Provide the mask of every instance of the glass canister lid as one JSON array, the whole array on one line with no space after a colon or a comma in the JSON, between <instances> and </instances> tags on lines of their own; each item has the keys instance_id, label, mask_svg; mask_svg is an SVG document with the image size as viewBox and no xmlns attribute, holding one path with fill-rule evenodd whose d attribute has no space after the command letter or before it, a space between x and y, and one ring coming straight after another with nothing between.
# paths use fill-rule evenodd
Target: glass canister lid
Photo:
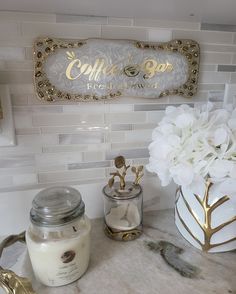
<instances>
[{"instance_id":1,"label":"glass canister lid","mask_svg":"<svg viewBox=\"0 0 236 294\"><path fill-rule=\"evenodd\" d=\"M134 185L134 183L130 182L126 182L126 185L124 190L121 190L118 182L117 182L111 187L108 186L110 185L106 185L103 190L103 192L106 196L114 199L125 200L137 197L139 195L142 193L142 189L140 185Z\"/></svg>"},{"instance_id":2,"label":"glass canister lid","mask_svg":"<svg viewBox=\"0 0 236 294\"><path fill-rule=\"evenodd\" d=\"M59 187L53 187L45 189L41 191L37 194L33 200L32 204L32 208L30 212L30 217L33 224L44 226L62 225L69 222L70 222L84 214L85 206L82 200L81 195L77 190L71 187L66 187L63 186Z\"/></svg>"}]
</instances>

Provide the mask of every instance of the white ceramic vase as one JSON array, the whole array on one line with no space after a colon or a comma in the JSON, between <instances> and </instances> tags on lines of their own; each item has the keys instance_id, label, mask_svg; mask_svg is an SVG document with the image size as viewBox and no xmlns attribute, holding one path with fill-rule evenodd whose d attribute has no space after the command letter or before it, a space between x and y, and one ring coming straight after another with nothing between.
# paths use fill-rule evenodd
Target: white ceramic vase
<instances>
[{"instance_id":1,"label":"white ceramic vase","mask_svg":"<svg viewBox=\"0 0 236 294\"><path fill-rule=\"evenodd\" d=\"M191 186L185 187L180 187L177 194L175 209L175 222L178 229L182 236L194 246L202 251L211 252L222 252L236 249L236 182L230 179L223 182L217 183L212 183L208 180L195 180Z\"/></svg>"}]
</instances>

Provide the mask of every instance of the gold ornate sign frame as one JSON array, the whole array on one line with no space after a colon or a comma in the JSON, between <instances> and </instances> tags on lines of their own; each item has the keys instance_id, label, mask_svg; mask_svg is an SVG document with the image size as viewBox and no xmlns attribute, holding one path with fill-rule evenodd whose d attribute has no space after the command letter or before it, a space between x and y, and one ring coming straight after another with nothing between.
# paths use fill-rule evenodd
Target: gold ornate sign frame
<instances>
[{"instance_id":1,"label":"gold ornate sign frame","mask_svg":"<svg viewBox=\"0 0 236 294\"><path fill-rule=\"evenodd\" d=\"M105 95L99 95L96 93L81 94L83 93L70 93L58 89L51 83L44 70L44 66L48 57L56 52L60 49L68 49L67 55L70 55L71 50L79 48L84 45L85 45L88 40L93 40L95 39L77 40L66 40L48 37L39 37L34 44L34 84L37 95L40 100L51 102L58 101L91 101L104 100L111 99L115 97L122 96L122 90L111 90ZM188 76L186 82L180 86L162 91L158 96L163 97L171 95L178 95L189 99L197 93L198 80L199 74L200 52L200 46L196 41L188 39L177 39L162 43L154 43L131 40L126 40L133 43L133 46L141 50L155 50L157 51L179 53L186 58L188 67Z\"/></svg>"}]
</instances>

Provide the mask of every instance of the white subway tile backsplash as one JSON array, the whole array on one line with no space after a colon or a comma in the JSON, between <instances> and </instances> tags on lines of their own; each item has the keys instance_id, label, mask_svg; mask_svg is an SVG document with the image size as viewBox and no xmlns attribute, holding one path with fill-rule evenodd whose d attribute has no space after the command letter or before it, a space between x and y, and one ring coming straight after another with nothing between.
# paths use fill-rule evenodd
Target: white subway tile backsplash
<instances>
[{"instance_id":1,"label":"white subway tile backsplash","mask_svg":"<svg viewBox=\"0 0 236 294\"><path fill-rule=\"evenodd\" d=\"M128 27L122 26L109 26L111 25L106 26L102 25L102 38L119 39L127 39L134 40L147 41L148 39L147 29L142 28L142 29L136 27L132 27L126 26Z\"/></svg>"},{"instance_id":2,"label":"white subway tile backsplash","mask_svg":"<svg viewBox=\"0 0 236 294\"><path fill-rule=\"evenodd\" d=\"M84 169L95 168L101 168L110 167L111 166L111 162L109 161L100 161L96 162L90 162L76 163L68 164L68 170Z\"/></svg>"},{"instance_id":3,"label":"white subway tile backsplash","mask_svg":"<svg viewBox=\"0 0 236 294\"><path fill-rule=\"evenodd\" d=\"M33 83L33 72L31 71L0 71L0 84L18 84Z\"/></svg>"},{"instance_id":4,"label":"white subway tile backsplash","mask_svg":"<svg viewBox=\"0 0 236 294\"><path fill-rule=\"evenodd\" d=\"M6 60L16 62L14 61L23 60L25 59L25 52L24 48L16 47L0 47L0 60ZM1 24L0 22L0 26L1 28ZM1 36L0 38L1 40Z\"/></svg>"},{"instance_id":5,"label":"white subway tile backsplash","mask_svg":"<svg viewBox=\"0 0 236 294\"><path fill-rule=\"evenodd\" d=\"M188 30L186 29L192 30L196 30L200 28L200 23L196 22L177 21L165 20L151 19L147 19L135 18L134 20L134 24L135 26L144 27L151 27L168 28L172 29L172 28L177 29L181 29Z\"/></svg>"},{"instance_id":6,"label":"white subway tile backsplash","mask_svg":"<svg viewBox=\"0 0 236 294\"><path fill-rule=\"evenodd\" d=\"M132 112L133 110L133 108L134 106L130 104L131 105L127 104L109 104L109 106L106 104L109 107L108 110L107 112L115 113L124 112Z\"/></svg>"},{"instance_id":7,"label":"white subway tile backsplash","mask_svg":"<svg viewBox=\"0 0 236 294\"><path fill-rule=\"evenodd\" d=\"M235 45L236 43L236 33L234 33L233 42Z\"/></svg>"},{"instance_id":8,"label":"white subway tile backsplash","mask_svg":"<svg viewBox=\"0 0 236 294\"><path fill-rule=\"evenodd\" d=\"M26 47L25 50L25 59L28 60L32 60L33 58L33 48L31 47Z\"/></svg>"},{"instance_id":9,"label":"white subway tile backsplash","mask_svg":"<svg viewBox=\"0 0 236 294\"><path fill-rule=\"evenodd\" d=\"M194 106L194 102L199 102L197 101L203 102L207 100L208 92L201 92L199 89L197 93L197 94L189 99L184 98L180 96L173 96L171 102L174 104L178 104L175 106L177 106L184 103L184 104L188 104L188 105L193 107Z\"/></svg>"},{"instance_id":10,"label":"white subway tile backsplash","mask_svg":"<svg viewBox=\"0 0 236 294\"><path fill-rule=\"evenodd\" d=\"M202 23L201 26L201 30L218 31L234 32L236 31L236 27L235 25L219 24L206 23Z\"/></svg>"},{"instance_id":11,"label":"white subway tile backsplash","mask_svg":"<svg viewBox=\"0 0 236 294\"><path fill-rule=\"evenodd\" d=\"M111 146L111 150L121 150L132 149L136 149L138 145L139 148L147 148L147 147L149 144L149 142L141 141L141 137L139 142L135 141L136 142L128 142L116 143L112 143Z\"/></svg>"},{"instance_id":12,"label":"white subway tile backsplash","mask_svg":"<svg viewBox=\"0 0 236 294\"><path fill-rule=\"evenodd\" d=\"M0 156L0 169L9 168L23 167L30 166L34 166L35 162L35 160L34 155L23 155L17 156L11 155L13 156L4 156L4 158L1 158Z\"/></svg>"},{"instance_id":13,"label":"white subway tile backsplash","mask_svg":"<svg viewBox=\"0 0 236 294\"><path fill-rule=\"evenodd\" d=\"M15 112L14 115L14 119L15 127L18 128L26 128L33 127L32 122L32 117L28 112L27 115L23 115L20 113Z\"/></svg>"},{"instance_id":14,"label":"white subway tile backsplash","mask_svg":"<svg viewBox=\"0 0 236 294\"><path fill-rule=\"evenodd\" d=\"M93 149L97 151L92 151L84 152L83 155L83 161L85 162L102 161L105 159L105 153L102 151L100 150L103 148L99 148L99 145L97 145L97 149Z\"/></svg>"},{"instance_id":15,"label":"white subway tile backsplash","mask_svg":"<svg viewBox=\"0 0 236 294\"><path fill-rule=\"evenodd\" d=\"M100 151L109 150L110 148L111 143L100 143L98 144L83 144L65 145L60 145L48 146L44 146L42 147L43 153L66 152L74 152L91 151L95 151L99 150Z\"/></svg>"},{"instance_id":16,"label":"white subway tile backsplash","mask_svg":"<svg viewBox=\"0 0 236 294\"><path fill-rule=\"evenodd\" d=\"M42 135L30 135L32 136L26 135L17 135L17 144L21 146L36 146L49 145L53 145L58 144L58 136L55 134L44 134Z\"/></svg>"},{"instance_id":17,"label":"white subway tile backsplash","mask_svg":"<svg viewBox=\"0 0 236 294\"><path fill-rule=\"evenodd\" d=\"M232 64L236 64L236 54L234 54L233 57Z\"/></svg>"},{"instance_id":18,"label":"white subway tile backsplash","mask_svg":"<svg viewBox=\"0 0 236 294\"><path fill-rule=\"evenodd\" d=\"M118 131L131 130L132 128L132 124L112 124L111 127L111 131Z\"/></svg>"},{"instance_id":19,"label":"white subway tile backsplash","mask_svg":"<svg viewBox=\"0 0 236 294\"><path fill-rule=\"evenodd\" d=\"M88 24L92 24L96 25L107 24L108 20L107 21L107 17L103 16L87 16L81 15L63 14L57 14L56 17L56 22L59 23L69 23Z\"/></svg>"},{"instance_id":20,"label":"white subway tile backsplash","mask_svg":"<svg viewBox=\"0 0 236 294\"><path fill-rule=\"evenodd\" d=\"M32 37L28 36L21 36L20 34L12 38L12 36L11 35L7 35L2 38L0 36L1 42L1 46L6 47L23 48L27 47L31 47L31 49L33 44L32 39Z\"/></svg>"},{"instance_id":21,"label":"white subway tile backsplash","mask_svg":"<svg viewBox=\"0 0 236 294\"><path fill-rule=\"evenodd\" d=\"M15 145L17 146L5 147L4 148L4 152L2 148L2 150L0 150L4 156L22 155L29 154L34 154L41 153L42 151L42 146L36 145L26 145L28 146L20 145Z\"/></svg>"},{"instance_id":22,"label":"white subway tile backsplash","mask_svg":"<svg viewBox=\"0 0 236 294\"><path fill-rule=\"evenodd\" d=\"M8 38L11 37L11 39L19 35L19 24L16 22L11 23L7 22L1 22L0 25L0 39L4 39L3 40Z\"/></svg>"},{"instance_id":23,"label":"white subway tile backsplash","mask_svg":"<svg viewBox=\"0 0 236 294\"><path fill-rule=\"evenodd\" d=\"M225 44L232 44L233 42L233 33L229 32L220 32L210 31L184 30L174 30L173 33L173 38L191 39L195 40L200 43L204 42L208 43Z\"/></svg>"},{"instance_id":24,"label":"white subway tile backsplash","mask_svg":"<svg viewBox=\"0 0 236 294\"><path fill-rule=\"evenodd\" d=\"M82 133L74 134L59 134L59 144L63 145L80 144L94 144L103 143L104 141L104 133L100 132L80 132Z\"/></svg>"},{"instance_id":25,"label":"white subway tile backsplash","mask_svg":"<svg viewBox=\"0 0 236 294\"><path fill-rule=\"evenodd\" d=\"M16 61L10 60L12 61L5 61L5 66L4 70L9 71L14 71L12 70L19 71L31 71L32 74L33 68L33 61L25 61L27 60L21 61Z\"/></svg>"},{"instance_id":26,"label":"white subway tile backsplash","mask_svg":"<svg viewBox=\"0 0 236 294\"><path fill-rule=\"evenodd\" d=\"M202 43L201 45L200 43L201 49L202 51L207 52L205 51L210 52L214 52L231 53L235 53L236 51L236 45L220 45L216 44Z\"/></svg>"},{"instance_id":27,"label":"white subway tile backsplash","mask_svg":"<svg viewBox=\"0 0 236 294\"><path fill-rule=\"evenodd\" d=\"M151 141L152 129L146 129L142 130L137 130L129 131L125 132L125 142L139 142L141 137L142 139L142 141L147 142L147 141Z\"/></svg>"},{"instance_id":28,"label":"white subway tile backsplash","mask_svg":"<svg viewBox=\"0 0 236 294\"><path fill-rule=\"evenodd\" d=\"M121 142L125 140L125 133L120 131L114 131L116 132L111 132L106 135L106 141L109 142L113 143L116 142Z\"/></svg>"},{"instance_id":29,"label":"white subway tile backsplash","mask_svg":"<svg viewBox=\"0 0 236 294\"><path fill-rule=\"evenodd\" d=\"M88 124L90 123L94 125L96 123L101 125L104 121L104 115L102 114L53 114L49 115L41 114L36 114L34 115L33 116L33 125L36 126L62 126L73 125Z\"/></svg>"},{"instance_id":30,"label":"white subway tile backsplash","mask_svg":"<svg viewBox=\"0 0 236 294\"><path fill-rule=\"evenodd\" d=\"M202 84L200 83L198 87L199 91L203 91L216 90L223 90L225 89L225 85L223 83L219 84L221 83L217 84Z\"/></svg>"},{"instance_id":31,"label":"white subway tile backsplash","mask_svg":"<svg viewBox=\"0 0 236 294\"><path fill-rule=\"evenodd\" d=\"M0 188L26 187L73 182L86 183L90 181L103 181L110 171L114 171L113 157L123 154L130 164L147 164L149 155L147 147L150 143L152 132L162 117L166 106L184 103L191 105L200 102L222 98L226 82L236 83L236 74L232 71L236 64L236 33L227 31L201 31L198 22L185 22L150 19L142 19L45 14L13 12L0 12L0 83L9 83L14 112L15 125L18 145L0 150ZM129 39L159 42L167 41L173 38L189 38L200 42L201 56L199 89L197 95L189 99L178 96L165 97L158 99L150 99L139 97L123 97L103 102L91 103L59 102L52 104L39 100L36 96L32 81L33 73L32 46L33 40L40 35L49 35L61 38L73 38L82 39L90 37L98 37L117 39Z\"/></svg>"},{"instance_id":32,"label":"white subway tile backsplash","mask_svg":"<svg viewBox=\"0 0 236 294\"><path fill-rule=\"evenodd\" d=\"M64 153L60 152L62 153L50 153L36 154L35 158L36 162L36 166L42 171L42 169L46 171L50 169L48 168L55 167L60 167L60 171L64 166L64 171L65 169L68 164L81 162L83 160L83 156L81 152L68 152Z\"/></svg>"},{"instance_id":33,"label":"white subway tile backsplash","mask_svg":"<svg viewBox=\"0 0 236 294\"><path fill-rule=\"evenodd\" d=\"M13 106L26 105L27 105L28 101L28 99L27 95L11 95L11 99Z\"/></svg>"},{"instance_id":34,"label":"white subway tile backsplash","mask_svg":"<svg viewBox=\"0 0 236 294\"><path fill-rule=\"evenodd\" d=\"M144 158L149 156L149 154L148 149L144 148L146 149L135 149L117 150L111 150L107 152L106 153L106 160L111 160L115 158L117 156L122 155L126 158L128 159L135 158Z\"/></svg>"},{"instance_id":35,"label":"white subway tile backsplash","mask_svg":"<svg viewBox=\"0 0 236 294\"><path fill-rule=\"evenodd\" d=\"M104 179L105 177L105 169L99 168L95 169L88 169L68 171L62 172L64 171L59 172L55 172L39 173L39 183L56 183L64 181L68 181L77 180L77 181L93 179Z\"/></svg>"},{"instance_id":36,"label":"white subway tile backsplash","mask_svg":"<svg viewBox=\"0 0 236 294\"><path fill-rule=\"evenodd\" d=\"M171 40L172 38L172 32L173 31L169 30L151 29L153 28L149 29L148 30L148 41L153 42L167 42Z\"/></svg>"},{"instance_id":37,"label":"white subway tile backsplash","mask_svg":"<svg viewBox=\"0 0 236 294\"><path fill-rule=\"evenodd\" d=\"M13 186L13 177L11 176L0 176L0 187L2 188L9 187Z\"/></svg>"},{"instance_id":38,"label":"white subway tile backsplash","mask_svg":"<svg viewBox=\"0 0 236 294\"><path fill-rule=\"evenodd\" d=\"M0 174L1 176L5 175L10 176L16 176L24 174L32 174L36 172L36 170L35 166L25 166L21 167L17 167L7 168L0 169Z\"/></svg>"},{"instance_id":39,"label":"white subway tile backsplash","mask_svg":"<svg viewBox=\"0 0 236 294\"><path fill-rule=\"evenodd\" d=\"M35 172L35 174L22 174L15 176L13 176L13 185L15 186L19 186L30 185L37 184L38 182L38 176Z\"/></svg>"},{"instance_id":40,"label":"white subway tile backsplash","mask_svg":"<svg viewBox=\"0 0 236 294\"><path fill-rule=\"evenodd\" d=\"M201 63L208 64L231 64L232 56L232 54L227 53L223 53L207 52L203 52L201 55Z\"/></svg>"},{"instance_id":41,"label":"white subway tile backsplash","mask_svg":"<svg viewBox=\"0 0 236 294\"><path fill-rule=\"evenodd\" d=\"M109 25L118 26L132 26L134 22L135 21L131 18L122 18L112 17L108 17L108 23Z\"/></svg>"},{"instance_id":42,"label":"white subway tile backsplash","mask_svg":"<svg viewBox=\"0 0 236 294\"><path fill-rule=\"evenodd\" d=\"M42 149L43 153L49 153L66 152L77 152L84 151L88 150L88 145L56 145L52 146L43 146Z\"/></svg>"},{"instance_id":43,"label":"white subway tile backsplash","mask_svg":"<svg viewBox=\"0 0 236 294\"><path fill-rule=\"evenodd\" d=\"M54 14L38 13L20 12L1 11L0 12L0 23L3 22L8 22L6 23L13 22L27 21L38 22L55 22L56 20L56 15Z\"/></svg>"},{"instance_id":44,"label":"white subway tile backsplash","mask_svg":"<svg viewBox=\"0 0 236 294\"><path fill-rule=\"evenodd\" d=\"M86 113L84 112L93 113L99 113L108 112L109 110L109 105L102 103L104 102L100 103L99 102L97 103L79 103L76 105L64 105L63 108L63 112L68 113Z\"/></svg>"},{"instance_id":45,"label":"white subway tile backsplash","mask_svg":"<svg viewBox=\"0 0 236 294\"><path fill-rule=\"evenodd\" d=\"M40 128L42 133L48 133L67 134L74 134L82 132L101 131L105 131L103 132L110 130L110 126L108 125L103 125L105 124L100 125L96 124L97 125L90 125L92 124L87 125L83 124L84 125L74 126L66 126L56 127L58 126L52 127L42 127Z\"/></svg>"},{"instance_id":46,"label":"white subway tile backsplash","mask_svg":"<svg viewBox=\"0 0 236 294\"><path fill-rule=\"evenodd\" d=\"M33 128L16 128L16 135L28 135L39 134L41 133L39 128L35 128L31 127Z\"/></svg>"},{"instance_id":47,"label":"white subway tile backsplash","mask_svg":"<svg viewBox=\"0 0 236 294\"><path fill-rule=\"evenodd\" d=\"M5 61L1 60L0 61L0 71L6 70L5 69Z\"/></svg>"},{"instance_id":48,"label":"white subway tile backsplash","mask_svg":"<svg viewBox=\"0 0 236 294\"><path fill-rule=\"evenodd\" d=\"M105 114L105 119L106 123L140 123L145 122L146 118L146 113L142 112L134 112L130 113L109 113Z\"/></svg>"},{"instance_id":49,"label":"white subway tile backsplash","mask_svg":"<svg viewBox=\"0 0 236 294\"><path fill-rule=\"evenodd\" d=\"M231 75L230 82L231 83L236 83L236 73L232 73Z\"/></svg>"},{"instance_id":50,"label":"white subway tile backsplash","mask_svg":"<svg viewBox=\"0 0 236 294\"><path fill-rule=\"evenodd\" d=\"M230 73L216 72L202 72L200 75L200 83L228 83L230 80Z\"/></svg>"},{"instance_id":51,"label":"white subway tile backsplash","mask_svg":"<svg viewBox=\"0 0 236 294\"><path fill-rule=\"evenodd\" d=\"M217 71L217 65L215 64L200 64L200 71Z\"/></svg>"},{"instance_id":52,"label":"white subway tile backsplash","mask_svg":"<svg viewBox=\"0 0 236 294\"><path fill-rule=\"evenodd\" d=\"M159 111L155 111L147 112L147 122L150 123L157 123L162 119L164 115L164 111L160 111L162 110Z\"/></svg>"},{"instance_id":53,"label":"white subway tile backsplash","mask_svg":"<svg viewBox=\"0 0 236 294\"><path fill-rule=\"evenodd\" d=\"M156 123L148 123L144 124L133 124L132 128L134 129L132 130L137 130L150 129L154 129L156 127Z\"/></svg>"},{"instance_id":54,"label":"white subway tile backsplash","mask_svg":"<svg viewBox=\"0 0 236 294\"><path fill-rule=\"evenodd\" d=\"M166 104L140 104L138 105L134 105L134 111L148 111L163 110L166 108Z\"/></svg>"},{"instance_id":55,"label":"white subway tile backsplash","mask_svg":"<svg viewBox=\"0 0 236 294\"><path fill-rule=\"evenodd\" d=\"M35 22L22 22L21 25L21 32L23 36L31 36L32 40L37 37L41 35L45 35L45 36L49 35L53 37L64 38L74 38L83 39L95 37L100 37L101 35L101 26L97 25L72 24L53 23Z\"/></svg>"},{"instance_id":56,"label":"white subway tile backsplash","mask_svg":"<svg viewBox=\"0 0 236 294\"><path fill-rule=\"evenodd\" d=\"M14 95L18 95L33 94L34 92L34 87L32 83L30 84L10 84L9 86L10 94Z\"/></svg>"},{"instance_id":57,"label":"white subway tile backsplash","mask_svg":"<svg viewBox=\"0 0 236 294\"><path fill-rule=\"evenodd\" d=\"M217 71L222 72L235 72L236 70L236 65L218 65Z\"/></svg>"}]
</instances>

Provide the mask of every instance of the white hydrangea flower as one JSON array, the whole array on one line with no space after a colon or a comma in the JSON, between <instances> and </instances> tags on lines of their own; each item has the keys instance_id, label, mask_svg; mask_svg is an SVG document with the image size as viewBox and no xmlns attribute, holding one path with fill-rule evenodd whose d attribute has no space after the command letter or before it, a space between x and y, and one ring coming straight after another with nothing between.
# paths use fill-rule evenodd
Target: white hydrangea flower
<instances>
[{"instance_id":1,"label":"white hydrangea flower","mask_svg":"<svg viewBox=\"0 0 236 294\"><path fill-rule=\"evenodd\" d=\"M190 185L196 177L211 177L213 181L221 181L225 179L236 179L236 110L231 111L223 109L214 110L212 104L207 104L202 109L198 108L192 108L186 104L179 107L169 106L166 108L165 115L157 127L153 132L152 137L153 142L149 145L150 159L147 168L150 172L156 173L159 177L163 186L168 185L173 179L176 184L181 185Z\"/></svg>"}]
</instances>

